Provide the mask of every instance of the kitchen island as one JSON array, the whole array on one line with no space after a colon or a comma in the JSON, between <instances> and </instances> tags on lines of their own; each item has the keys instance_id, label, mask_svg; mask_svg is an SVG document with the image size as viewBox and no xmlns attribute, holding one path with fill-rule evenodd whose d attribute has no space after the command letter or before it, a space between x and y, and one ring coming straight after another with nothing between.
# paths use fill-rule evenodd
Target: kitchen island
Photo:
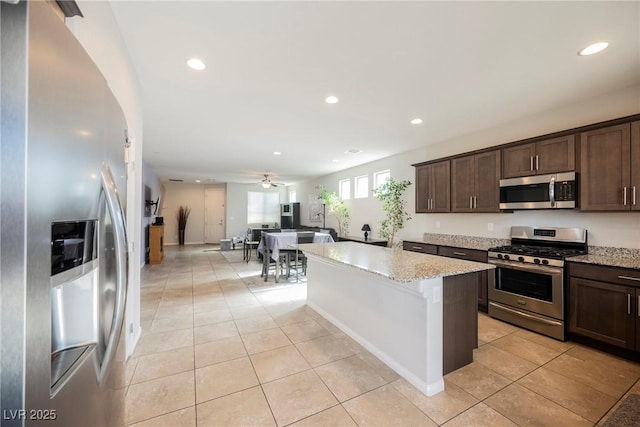
<instances>
[{"instance_id":1,"label":"kitchen island","mask_svg":"<svg viewBox=\"0 0 640 427\"><path fill-rule=\"evenodd\" d=\"M444 390L443 375L473 361L473 349L477 347L477 288L475 275L482 271L494 268L492 265L350 242L340 242L329 244L303 244L299 247L308 256L307 304L376 356L426 395L430 396Z\"/></svg>"}]
</instances>

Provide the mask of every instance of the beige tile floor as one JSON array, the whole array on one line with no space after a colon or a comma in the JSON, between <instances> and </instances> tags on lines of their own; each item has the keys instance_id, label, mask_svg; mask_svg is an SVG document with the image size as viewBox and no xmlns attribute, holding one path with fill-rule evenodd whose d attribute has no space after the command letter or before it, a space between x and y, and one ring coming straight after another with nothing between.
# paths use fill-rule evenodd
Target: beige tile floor
<instances>
[{"instance_id":1,"label":"beige tile floor","mask_svg":"<svg viewBox=\"0 0 640 427\"><path fill-rule=\"evenodd\" d=\"M260 264L242 262L242 250L221 253L210 246L166 247L166 258L161 265L145 266L142 273L141 304L143 335L127 366L127 424L138 426L230 426L238 425L353 426L435 426L590 426L601 423L629 391L640 392L640 365L569 342L561 342L523 330L479 314L480 347L475 351L473 363L445 376L446 391L432 397L426 397L334 326L305 305L306 291L305 283L252 293L245 284L260 271Z\"/></svg>"}]
</instances>

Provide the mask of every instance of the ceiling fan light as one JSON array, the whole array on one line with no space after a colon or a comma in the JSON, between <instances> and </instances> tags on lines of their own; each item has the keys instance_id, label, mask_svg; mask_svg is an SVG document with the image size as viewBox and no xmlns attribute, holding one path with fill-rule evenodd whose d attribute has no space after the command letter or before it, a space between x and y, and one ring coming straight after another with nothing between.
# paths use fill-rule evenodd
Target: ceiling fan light
<instances>
[{"instance_id":1,"label":"ceiling fan light","mask_svg":"<svg viewBox=\"0 0 640 427\"><path fill-rule=\"evenodd\" d=\"M266 180L263 180L261 184L263 188L267 189L270 188L271 184L271 182L270 181L265 179Z\"/></svg>"}]
</instances>

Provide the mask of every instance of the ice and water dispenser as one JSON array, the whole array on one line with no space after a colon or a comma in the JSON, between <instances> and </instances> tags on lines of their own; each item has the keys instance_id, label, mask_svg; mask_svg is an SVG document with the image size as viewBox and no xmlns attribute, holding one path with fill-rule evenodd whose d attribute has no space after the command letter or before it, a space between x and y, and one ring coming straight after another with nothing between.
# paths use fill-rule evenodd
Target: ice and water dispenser
<instances>
[{"instance_id":1,"label":"ice and water dispenser","mask_svg":"<svg viewBox=\"0 0 640 427\"><path fill-rule=\"evenodd\" d=\"M100 335L98 314L100 305L98 255L98 220L93 220L54 222L51 227L51 369L51 380L52 394L64 384L65 378L73 373L73 367L90 354L90 350L98 344Z\"/></svg>"}]
</instances>

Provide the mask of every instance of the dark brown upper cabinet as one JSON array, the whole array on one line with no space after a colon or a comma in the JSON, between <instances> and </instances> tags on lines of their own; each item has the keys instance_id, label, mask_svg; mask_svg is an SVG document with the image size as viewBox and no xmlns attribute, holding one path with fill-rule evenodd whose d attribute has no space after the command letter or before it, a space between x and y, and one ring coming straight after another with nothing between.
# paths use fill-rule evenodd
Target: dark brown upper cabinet
<instances>
[{"instance_id":1,"label":"dark brown upper cabinet","mask_svg":"<svg viewBox=\"0 0 640 427\"><path fill-rule=\"evenodd\" d=\"M501 154L500 150L495 150L474 155L451 159L451 212L499 212L499 198L500 164Z\"/></svg>"},{"instance_id":2,"label":"dark brown upper cabinet","mask_svg":"<svg viewBox=\"0 0 640 427\"><path fill-rule=\"evenodd\" d=\"M550 174L575 170L575 135L565 136L531 143L512 146L502 150L502 178L511 178L541 174Z\"/></svg>"},{"instance_id":3,"label":"dark brown upper cabinet","mask_svg":"<svg viewBox=\"0 0 640 427\"><path fill-rule=\"evenodd\" d=\"M416 167L416 213L450 212L450 161L447 160Z\"/></svg>"},{"instance_id":4,"label":"dark brown upper cabinet","mask_svg":"<svg viewBox=\"0 0 640 427\"><path fill-rule=\"evenodd\" d=\"M580 187L580 209L584 211L619 211L640 210L640 142L640 121L623 124L581 133L579 149L580 153L579 171Z\"/></svg>"}]
</instances>

